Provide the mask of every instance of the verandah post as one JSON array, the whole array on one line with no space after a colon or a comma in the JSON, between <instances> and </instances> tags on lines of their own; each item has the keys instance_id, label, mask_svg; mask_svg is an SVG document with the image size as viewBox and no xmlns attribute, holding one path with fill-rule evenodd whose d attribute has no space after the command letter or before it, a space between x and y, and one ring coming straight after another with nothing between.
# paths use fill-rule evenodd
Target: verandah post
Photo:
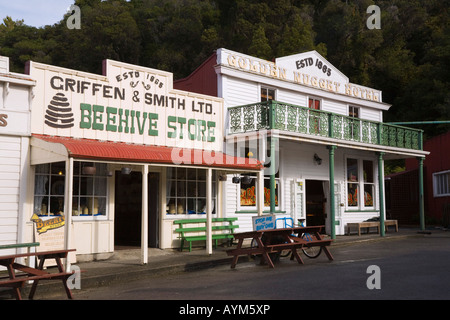
<instances>
[{"instance_id":1,"label":"verandah post","mask_svg":"<svg viewBox=\"0 0 450 320\"><path fill-rule=\"evenodd\" d=\"M380 215L380 236L383 237L385 236L385 220L384 199L384 164L383 157L384 153L380 152L378 154L378 167L379 189L379 203L380 209L379 207Z\"/></svg>"},{"instance_id":2,"label":"verandah post","mask_svg":"<svg viewBox=\"0 0 450 320\"><path fill-rule=\"evenodd\" d=\"M423 231L425 230L424 209L424 199L423 170L423 164L424 160L423 156L418 158L419 164L418 170L419 186L419 212L420 226L420 230Z\"/></svg>"},{"instance_id":3,"label":"verandah post","mask_svg":"<svg viewBox=\"0 0 450 320\"><path fill-rule=\"evenodd\" d=\"M148 165L142 165L142 193L141 216L141 264L146 265L148 262Z\"/></svg>"},{"instance_id":4,"label":"verandah post","mask_svg":"<svg viewBox=\"0 0 450 320\"><path fill-rule=\"evenodd\" d=\"M334 155L336 147L331 145L331 146L326 147L329 149L329 175L330 205L330 220L331 234L331 238L334 239L336 238L335 225L336 227L335 214L335 201L334 180Z\"/></svg>"}]
</instances>

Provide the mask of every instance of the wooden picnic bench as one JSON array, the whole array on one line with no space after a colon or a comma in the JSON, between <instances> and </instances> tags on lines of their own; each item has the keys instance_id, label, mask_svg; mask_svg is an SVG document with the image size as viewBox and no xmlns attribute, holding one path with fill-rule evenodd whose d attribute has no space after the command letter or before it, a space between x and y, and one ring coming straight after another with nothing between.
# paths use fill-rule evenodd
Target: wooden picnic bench
<instances>
[{"instance_id":1,"label":"wooden picnic bench","mask_svg":"<svg viewBox=\"0 0 450 320\"><path fill-rule=\"evenodd\" d=\"M347 223L347 235L350 235L350 232L352 228L353 228L357 229L359 237L361 234L361 228L366 228L366 233L369 233L371 227L372 228L376 228L378 234L380 231L380 222L378 221L362 221L364 222L352 223ZM385 226L385 230L388 231L388 227L390 226L394 226L395 227L395 231L398 232L398 224L397 220L385 220L384 222Z\"/></svg>"},{"instance_id":2,"label":"wooden picnic bench","mask_svg":"<svg viewBox=\"0 0 450 320\"><path fill-rule=\"evenodd\" d=\"M270 268L274 268L273 260L270 257L270 253L277 252L284 250L291 250L291 261L295 258L299 264L303 264L303 261L297 250L306 247L321 246L330 261L334 259L327 247L332 244L332 240L324 239L320 233L324 226L315 226L311 227L299 227L276 229L270 229L233 234L238 241L236 249L227 250L227 255L232 256L231 268L235 268L238 261L239 256L244 255L262 255L261 263L266 262ZM255 240L258 247L253 247L241 248L245 239ZM312 234L311 241L307 241L296 235L300 235L304 233Z\"/></svg>"},{"instance_id":3,"label":"wooden picnic bench","mask_svg":"<svg viewBox=\"0 0 450 320\"><path fill-rule=\"evenodd\" d=\"M188 241L189 247L189 252L193 251L192 250L192 242L197 241L206 241L206 225L207 219L204 218L200 219L188 219L174 220L172 224L180 226L174 231L181 234L178 236L181 240L180 251L182 251L184 247L184 243ZM212 218L212 228L211 226L213 232L212 237L215 247L217 247L218 241L220 239L227 239L231 241L234 239L233 235L235 229L239 227L238 225L234 225L233 222L239 218ZM227 223L229 224L222 224Z\"/></svg>"},{"instance_id":4,"label":"wooden picnic bench","mask_svg":"<svg viewBox=\"0 0 450 320\"><path fill-rule=\"evenodd\" d=\"M68 253L76 249L72 249L70 250L57 250L41 252L33 252L0 256L0 265L5 266L8 272L8 276L6 277L0 278L0 287L11 287L17 300L21 300L22 298L20 290L26 282L33 281L33 283L29 295L29 299L33 299L37 286L40 280L53 280L58 279L62 280L66 293L69 299L73 299L71 291L67 284L67 279L75 272L65 272L61 260L67 258ZM25 257L37 257L39 260L39 264L38 268L35 268L21 264L16 262L16 259ZM47 259L55 259L58 271L52 273L44 269L44 264ZM15 273L17 269L20 273Z\"/></svg>"}]
</instances>

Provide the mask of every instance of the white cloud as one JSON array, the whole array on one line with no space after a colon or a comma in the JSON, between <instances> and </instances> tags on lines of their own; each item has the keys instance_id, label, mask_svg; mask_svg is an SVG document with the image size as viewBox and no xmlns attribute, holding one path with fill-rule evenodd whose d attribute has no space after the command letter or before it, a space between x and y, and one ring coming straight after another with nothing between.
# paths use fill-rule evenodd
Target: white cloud
<instances>
[{"instance_id":1,"label":"white cloud","mask_svg":"<svg viewBox=\"0 0 450 320\"><path fill-rule=\"evenodd\" d=\"M0 0L0 19L2 20L7 16L11 16L13 20L19 20L23 19L25 24L32 26L39 27L46 25L52 25L60 21L64 16L71 4L74 4L75 0Z\"/></svg>"}]
</instances>

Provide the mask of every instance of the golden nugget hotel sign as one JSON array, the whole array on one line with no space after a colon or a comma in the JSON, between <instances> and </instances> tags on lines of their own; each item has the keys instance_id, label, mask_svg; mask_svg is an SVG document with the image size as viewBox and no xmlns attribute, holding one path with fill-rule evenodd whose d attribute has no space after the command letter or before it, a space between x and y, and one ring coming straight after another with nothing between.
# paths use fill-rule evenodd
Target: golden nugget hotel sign
<instances>
[{"instance_id":1,"label":"golden nugget hotel sign","mask_svg":"<svg viewBox=\"0 0 450 320\"><path fill-rule=\"evenodd\" d=\"M348 79L319 54L315 51L305 53L276 59L275 62L268 61L225 50L224 50L226 58L222 58L222 63L237 69L281 80L288 81L334 93L340 93L349 96L377 102L381 102L381 95L380 91L357 85L348 82Z\"/></svg>"},{"instance_id":2,"label":"golden nugget hotel sign","mask_svg":"<svg viewBox=\"0 0 450 320\"><path fill-rule=\"evenodd\" d=\"M196 94L173 89L173 79L171 73L109 60L104 63L104 75L98 75L31 62L28 67L30 75L37 80L32 107L32 133L73 137L154 145L173 146L212 150L220 150L222 138L222 100L219 98Z\"/></svg>"}]
</instances>

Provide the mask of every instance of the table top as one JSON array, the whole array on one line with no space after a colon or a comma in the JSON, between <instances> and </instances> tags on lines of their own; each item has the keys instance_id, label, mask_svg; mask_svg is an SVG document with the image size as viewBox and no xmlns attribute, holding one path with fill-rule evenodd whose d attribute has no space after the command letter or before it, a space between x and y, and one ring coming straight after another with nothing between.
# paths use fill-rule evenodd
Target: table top
<instances>
[{"instance_id":1,"label":"table top","mask_svg":"<svg viewBox=\"0 0 450 320\"><path fill-rule=\"evenodd\" d=\"M323 226L309 226L305 227L295 227L287 228L267 229L255 231L250 231L238 233L235 233L234 236L236 238L250 238L259 237L263 235L264 234L284 234L289 233L287 234L306 233L312 233L319 232L325 227Z\"/></svg>"}]
</instances>

